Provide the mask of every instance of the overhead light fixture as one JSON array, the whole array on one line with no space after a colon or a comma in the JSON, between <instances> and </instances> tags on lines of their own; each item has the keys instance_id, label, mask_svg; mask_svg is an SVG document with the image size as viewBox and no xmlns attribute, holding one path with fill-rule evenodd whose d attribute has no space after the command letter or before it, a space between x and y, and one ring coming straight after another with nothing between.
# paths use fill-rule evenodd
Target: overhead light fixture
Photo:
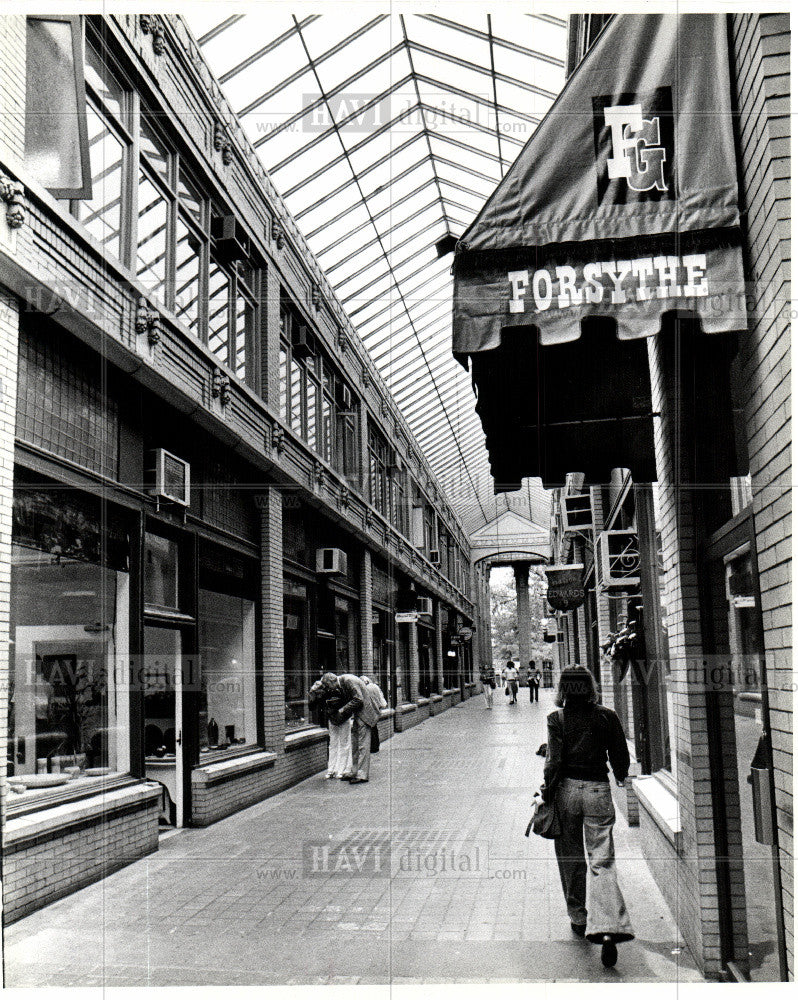
<instances>
[{"instance_id":1,"label":"overhead light fixture","mask_svg":"<svg viewBox=\"0 0 798 1000\"><path fill-rule=\"evenodd\" d=\"M446 235L436 242L435 246L438 259L442 258L448 254L454 252L458 239L450 233L447 233Z\"/></svg>"}]
</instances>

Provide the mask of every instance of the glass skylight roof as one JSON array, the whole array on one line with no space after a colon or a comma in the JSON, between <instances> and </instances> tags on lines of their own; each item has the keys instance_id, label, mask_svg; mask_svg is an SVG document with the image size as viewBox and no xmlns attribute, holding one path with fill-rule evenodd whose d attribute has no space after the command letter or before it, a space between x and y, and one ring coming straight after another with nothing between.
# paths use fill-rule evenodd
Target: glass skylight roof
<instances>
[{"instance_id":1,"label":"glass skylight roof","mask_svg":"<svg viewBox=\"0 0 798 1000\"><path fill-rule=\"evenodd\" d=\"M335 6L329 14L288 14L282 4L200 4L188 6L183 14L257 151L397 402L446 493L471 532L508 506L546 526L550 502L538 481L527 482L521 492L495 497L469 376L451 356L451 255L438 260L435 243L448 234L459 238L520 151L564 84L566 20L531 4L531 12L483 13L468 5L434 5L458 16L380 13L378 8Z\"/></svg>"}]
</instances>

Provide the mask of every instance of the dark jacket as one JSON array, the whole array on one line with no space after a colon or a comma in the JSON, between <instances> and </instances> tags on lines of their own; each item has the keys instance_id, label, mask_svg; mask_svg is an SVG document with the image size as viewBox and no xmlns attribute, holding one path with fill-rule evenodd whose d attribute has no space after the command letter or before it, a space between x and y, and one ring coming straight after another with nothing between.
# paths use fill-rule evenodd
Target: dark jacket
<instances>
[{"instance_id":1,"label":"dark jacket","mask_svg":"<svg viewBox=\"0 0 798 1000\"><path fill-rule=\"evenodd\" d=\"M359 678L351 674L338 675L335 688L329 693L332 698L341 698L344 702L341 708L336 712L331 712L329 716L335 724L341 724L353 715L361 715L364 709L365 699L364 685Z\"/></svg>"},{"instance_id":2,"label":"dark jacket","mask_svg":"<svg viewBox=\"0 0 798 1000\"><path fill-rule=\"evenodd\" d=\"M620 782L628 776L630 758L625 736L620 721L614 711L599 705L580 705L553 712L548 717L548 739L544 778L543 798L547 800L546 789L550 790L562 778L568 777L588 781L608 781L607 759L616 778Z\"/></svg>"}]
</instances>

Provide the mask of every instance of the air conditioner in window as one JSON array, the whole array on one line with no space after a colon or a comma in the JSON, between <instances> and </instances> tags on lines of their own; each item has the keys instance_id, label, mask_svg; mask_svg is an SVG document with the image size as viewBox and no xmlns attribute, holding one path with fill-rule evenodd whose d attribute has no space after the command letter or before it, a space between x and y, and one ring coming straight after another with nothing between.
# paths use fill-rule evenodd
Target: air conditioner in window
<instances>
[{"instance_id":1,"label":"air conditioner in window","mask_svg":"<svg viewBox=\"0 0 798 1000\"><path fill-rule=\"evenodd\" d=\"M337 548L321 548L316 550L316 569L317 573L326 574L346 574L347 570L347 555L344 551Z\"/></svg>"},{"instance_id":2,"label":"air conditioner in window","mask_svg":"<svg viewBox=\"0 0 798 1000\"><path fill-rule=\"evenodd\" d=\"M562 530L566 533L576 531L585 531L592 528L592 516L591 497L589 493L582 493L568 494L563 491L561 494L560 509L562 521Z\"/></svg>"},{"instance_id":3,"label":"air conditioner in window","mask_svg":"<svg viewBox=\"0 0 798 1000\"><path fill-rule=\"evenodd\" d=\"M154 449L149 454L148 472L154 485L147 490L151 495L166 499L186 507L190 505L190 467L189 463L163 449Z\"/></svg>"},{"instance_id":4,"label":"air conditioner in window","mask_svg":"<svg viewBox=\"0 0 798 1000\"><path fill-rule=\"evenodd\" d=\"M429 560L433 565L437 566L441 565L440 551L436 549L432 549L429 553Z\"/></svg>"},{"instance_id":5,"label":"air conditioner in window","mask_svg":"<svg viewBox=\"0 0 798 1000\"><path fill-rule=\"evenodd\" d=\"M419 614L426 615L433 615L433 603L432 598L426 597L418 597L416 600L416 610Z\"/></svg>"},{"instance_id":6,"label":"air conditioner in window","mask_svg":"<svg viewBox=\"0 0 798 1000\"><path fill-rule=\"evenodd\" d=\"M627 588L635 591L640 583L640 556L637 532L629 530L609 530L597 534L596 551L597 584L603 588Z\"/></svg>"},{"instance_id":7,"label":"air conditioner in window","mask_svg":"<svg viewBox=\"0 0 798 1000\"><path fill-rule=\"evenodd\" d=\"M297 324L294 328L292 338L292 345L295 354L304 357L312 357L315 353L315 345L313 336L308 326L301 324Z\"/></svg>"},{"instance_id":8,"label":"air conditioner in window","mask_svg":"<svg viewBox=\"0 0 798 1000\"><path fill-rule=\"evenodd\" d=\"M214 248L219 257L229 262L249 259L251 252L251 247L249 238L244 228L234 215L226 215L222 216L213 216L211 223L211 234L214 241Z\"/></svg>"}]
</instances>

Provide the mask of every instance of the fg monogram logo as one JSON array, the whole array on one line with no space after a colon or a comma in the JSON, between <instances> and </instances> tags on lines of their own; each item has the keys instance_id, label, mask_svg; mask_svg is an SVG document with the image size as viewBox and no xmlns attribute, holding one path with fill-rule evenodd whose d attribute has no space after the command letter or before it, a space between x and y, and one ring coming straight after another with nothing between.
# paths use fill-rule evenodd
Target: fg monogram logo
<instances>
[{"instance_id":1,"label":"fg monogram logo","mask_svg":"<svg viewBox=\"0 0 798 1000\"><path fill-rule=\"evenodd\" d=\"M675 196L674 145L674 122L670 87L663 87L646 94L621 94L593 98L598 200L615 204L655 200L673 200Z\"/></svg>"},{"instance_id":2,"label":"fg monogram logo","mask_svg":"<svg viewBox=\"0 0 798 1000\"><path fill-rule=\"evenodd\" d=\"M643 118L641 104L626 106L612 106L604 109L605 122L610 128L613 155L607 162L609 179L625 178L630 188L641 193L655 188L661 191L667 191L664 175L666 152L660 144L660 117Z\"/></svg>"}]
</instances>

